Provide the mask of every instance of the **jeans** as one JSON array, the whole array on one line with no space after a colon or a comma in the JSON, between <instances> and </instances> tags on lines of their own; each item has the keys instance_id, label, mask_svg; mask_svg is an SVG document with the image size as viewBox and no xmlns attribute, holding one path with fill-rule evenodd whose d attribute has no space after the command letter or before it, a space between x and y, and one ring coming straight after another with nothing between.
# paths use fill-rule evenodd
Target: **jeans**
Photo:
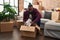
<instances>
[{"instance_id":1,"label":"jeans","mask_svg":"<svg viewBox=\"0 0 60 40\"><path fill-rule=\"evenodd\" d=\"M39 20L36 24L40 27L41 21Z\"/></svg>"}]
</instances>

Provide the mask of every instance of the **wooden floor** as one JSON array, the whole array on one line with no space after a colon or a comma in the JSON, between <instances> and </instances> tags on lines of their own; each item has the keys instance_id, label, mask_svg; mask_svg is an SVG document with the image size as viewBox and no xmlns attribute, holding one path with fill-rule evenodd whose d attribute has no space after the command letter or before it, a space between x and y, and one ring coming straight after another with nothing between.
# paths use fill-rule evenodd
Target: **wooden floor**
<instances>
[{"instance_id":1,"label":"wooden floor","mask_svg":"<svg viewBox=\"0 0 60 40\"><path fill-rule=\"evenodd\" d=\"M46 37L45 35L44 40L60 40L60 39L50 37Z\"/></svg>"},{"instance_id":2,"label":"wooden floor","mask_svg":"<svg viewBox=\"0 0 60 40\"><path fill-rule=\"evenodd\" d=\"M21 37L20 32L17 28L14 28L13 32L1 33L0 34L0 40L44 40L44 36L42 35L37 35L37 37L35 38L31 38L25 37Z\"/></svg>"},{"instance_id":3,"label":"wooden floor","mask_svg":"<svg viewBox=\"0 0 60 40\"><path fill-rule=\"evenodd\" d=\"M25 37L21 37L20 32L16 27L15 29L14 27L13 32L9 32L5 33L4 31L4 33L0 33L0 40L59 40L57 39L48 37L44 37L44 34L43 29L41 33L43 34L41 35L38 34L36 38L31 38Z\"/></svg>"}]
</instances>

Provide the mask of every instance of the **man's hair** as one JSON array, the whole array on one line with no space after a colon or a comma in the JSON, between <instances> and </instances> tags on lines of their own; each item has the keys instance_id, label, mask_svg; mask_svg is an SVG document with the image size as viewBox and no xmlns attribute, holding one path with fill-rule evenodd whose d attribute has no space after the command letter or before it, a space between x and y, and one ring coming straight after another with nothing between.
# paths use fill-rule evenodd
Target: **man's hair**
<instances>
[{"instance_id":1,"label":"man's hair","mask_svg":"<svg viewBox=\"0 0 60 40\"><path fill-rule=\"evenodd\" d=\"M28 6L28 7L32 7L33 6L30 2Z\"/></svg>"}]
</instances>

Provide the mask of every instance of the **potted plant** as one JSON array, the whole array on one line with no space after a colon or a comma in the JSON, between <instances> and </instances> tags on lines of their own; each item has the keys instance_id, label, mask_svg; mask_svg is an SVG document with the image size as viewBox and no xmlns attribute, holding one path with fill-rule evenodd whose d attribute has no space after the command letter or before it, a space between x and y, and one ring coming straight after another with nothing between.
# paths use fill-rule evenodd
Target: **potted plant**
<instances>
[{"instance_id":1,"label":"potted plant","mask_svg":"<svg viewBox=\"0 0 60 40\"><path fill-rule=\"evenodd\" d=\"M0 21L4 20L3 19L3 15L1 11L0 13Z\"/></svg>"},{"instance_id":2,"label":"potted plant","mask_svg":"<svg viewBox=\"0 0 60 40\"><path fill-rule=\"evenodd\" d=\"M15 17L16 12L12 7L10 4L4 3L4 8L2 12L0 12L0 21L1 21L5 19L5 21L10 21L10 19L14 19Z\"/></svg>"}]
</instances>

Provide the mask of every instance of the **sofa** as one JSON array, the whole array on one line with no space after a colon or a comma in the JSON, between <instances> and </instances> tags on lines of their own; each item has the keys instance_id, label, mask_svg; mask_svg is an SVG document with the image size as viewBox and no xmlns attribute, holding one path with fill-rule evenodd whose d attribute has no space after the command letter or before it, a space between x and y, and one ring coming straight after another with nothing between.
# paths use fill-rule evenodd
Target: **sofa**
<instances>
[{"instance_id":1,"label":"sofa","mask_svg":"<svg viewBox=\"0 0 60 40\"><path fill-rule=\"evenodd\" d=\"M55 38L59 38L60 40L60 23L55 23L57 22L50 20L52 21L49 21L45 23L44 32L44 36L47 36Z\"/></svg>"},{"instance_id":2,"label":"sofa","mask_svg":"<svg viewBox=\"0 0 60 40\"><path fill-rule=\"evenodd\" d=\"M41 25L40 23L41 28L45 29L44 28L45 23L51 20L51 16L52 12L50 11L45 11L43 10L41 14L42 16L41 21Z\"/></svg>"},{"instance_id":3,"label":"sofa","mask_svg":"<svg viewBox=\"0 0 60 40\"><path fill-rule=\"evenodd\" d=\"M51 21L51 16L52 12L50 11L42 11L41 16L42 14L41 23L45 23L49 21L50 19Z\"/></svg>"}]
</instances>

